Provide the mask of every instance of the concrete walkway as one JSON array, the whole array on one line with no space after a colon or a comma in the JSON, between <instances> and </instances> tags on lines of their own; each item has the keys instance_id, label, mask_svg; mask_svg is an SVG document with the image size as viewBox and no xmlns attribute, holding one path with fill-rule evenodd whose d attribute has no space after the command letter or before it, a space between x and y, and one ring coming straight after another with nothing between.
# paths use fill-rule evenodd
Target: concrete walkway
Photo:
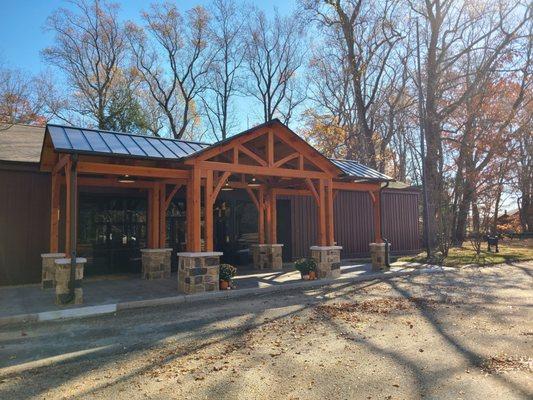
<instances>
[{"instance_id":1,"label":"concrete walkway","mask_svg":"<svg viewBox=\"0 0 533 400\"><path fill-rule=\"evenodd\" d=\"M390 270L382 272L372 272L370 264L356 264L341 267L341 277L336 279L324 279L312 281L301 281L300 273L294 270L250 272L234 277L237 289L221 292L209 292L191 295L178 294L176 275L169 279L153 280L144 280L137 276L113 276L96 279L86 279L83 284L84 305L57 306L55 302L54 289L42 290L39 284L7 287L0 287L0 324L14 323L26 321L37 321L86 316L115 312L124 309L169 304L183 303L241 296L264 291L289 290L301 287L311 287L349 280L370 280L410 274L442 271L442 268L430 265L395 263Z\"/></svg>"}]
</instances>

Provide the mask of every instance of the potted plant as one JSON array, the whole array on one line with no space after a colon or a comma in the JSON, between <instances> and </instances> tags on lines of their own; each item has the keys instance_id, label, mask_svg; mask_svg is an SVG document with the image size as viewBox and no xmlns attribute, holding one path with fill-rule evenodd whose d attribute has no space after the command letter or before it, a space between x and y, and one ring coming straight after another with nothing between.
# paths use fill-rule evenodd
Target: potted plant
<instances>
[{"instance_id":1,"label":"potted plant","mask_svg":"<svg viewBox=\"0 0 533 400\"><path fill-rule=\"evenodd\" d=\"M232 278L236 275L237 269L233 266L229 264L222 264L220 265L219 276L219 286L220 290L226 290L231 288L231 282Z\"/></svg>"},{"instance_id":2,"label":"potted plant","mask_svg":"<svg viewBox=\"0 0 533 400\"><path fill-rule=\"evenodd\" d=\"M316 263L314 259L311 259L304 258L297 260L295 263L295 267L301 274L303 280L316 279Z\"/></svg>"}]
</instances>

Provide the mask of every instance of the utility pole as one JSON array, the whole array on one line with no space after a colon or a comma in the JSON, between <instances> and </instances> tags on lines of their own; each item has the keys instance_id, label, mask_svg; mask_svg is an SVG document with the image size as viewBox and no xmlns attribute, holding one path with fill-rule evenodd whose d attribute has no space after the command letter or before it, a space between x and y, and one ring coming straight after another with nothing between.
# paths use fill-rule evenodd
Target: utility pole
<instances>
[{"instance_id":1,"label":"utility pole","mask_svg":"<svg viewBox=\"0 0 533 400\"><path fill-rule=\"evenodd\" d=\"M417 64L418 96L419 127L420 131L420 150L422 167L421 176L423 191L423 216L424 242L428 260L431 256L431 250L429 234L429 225L430 223L428 211L428 201L426 181L425 141L425 129L424 131L425 116L423 104L423 96L422 87L421 68L420 44L419 31L419 22L417 17L416 22L416 31L417 53Z\"/></svg>"}]
</instances>

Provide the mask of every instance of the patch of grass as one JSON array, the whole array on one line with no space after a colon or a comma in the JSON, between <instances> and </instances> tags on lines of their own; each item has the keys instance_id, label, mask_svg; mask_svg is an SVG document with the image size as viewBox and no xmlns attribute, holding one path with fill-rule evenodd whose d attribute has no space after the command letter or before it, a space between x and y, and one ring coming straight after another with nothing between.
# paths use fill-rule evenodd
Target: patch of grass
<instances>
[{"instance_id":1,"label":"patch of grass","mask_svg":"<svg viewBox=\"0 0 533 400\"><path fill-rule=\"evenodd\" d=\"M478 257L470 244L465 243L463 247L456 247L450 248L448 256L444 260L440 254L436 254L433 260L427 260L425 252L412 256L400 257L397 261L427 263L425 262L436 263L450 267L459 267L470 264L478 264L483 266L511 262L516 262L533 260L533 248L530 246L522 246L517 243L499 244L499 253L490 252L486 251L486 244L483 244L483 249Z\"/></svg>"}]
</instances>

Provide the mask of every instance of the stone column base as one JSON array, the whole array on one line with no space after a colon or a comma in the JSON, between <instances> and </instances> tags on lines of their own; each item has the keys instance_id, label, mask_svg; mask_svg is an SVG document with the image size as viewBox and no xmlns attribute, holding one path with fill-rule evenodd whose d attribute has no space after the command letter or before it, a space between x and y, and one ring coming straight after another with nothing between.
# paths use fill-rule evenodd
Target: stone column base
<instances>
[{"instance_id":1,"label":"stone column base","mask_svg":"<svg viewBox=\"0 0 533 400\"><path fill-rule=\"evenodd\" d=\"M178 254L179 265L178 266L178 292L188 294L219 290L219 280L220 258L223 252L183 252Z\"/></svg>"},{"instance_id":2,"label":"stone column base","mask_svg":"<svg viewBox=\"0 0 533 400\"><path fill-rule=\"evenodd\" d=\"M171 278L171 258L172 248L161 248L159 249L141 249L142 259L142 278L148 280L166 278Z\"/></svg>"},{"instance_id":3,"label":"stone column base","mask_svg":"<svg viewBox=\"0 0 533 400\"><path fill-rule=\"evenodd\" d=\"M317 274L318 278L336 278L340 277L340 255L342 248L341 246L313 246L310 248L311 254L311 258L315 260L317 264Z\"/></svg>"},{"instance_id":4,"label":"stone column base","mask_svg":"<svg viewBox=\"0 0 533 400\"><path fill-rule=\"evenodd\" d=\"M259 269L263 269L282 270L283 266L282 255L282 250L283 244L255 244L250 247L252 254L254 268Z\"/></svg>"},{"instance_id":5,"label":"stone column base","mask_svg":"<svg viewBox=\"0 0 533 400\"><path fill-rule=\"evenodd\" d=\"M55 271L56 267L55 264L55 260L62 258L66 258L64 253L45 253L41 254L42 264L42 275L41 288L46 289L55 288Z\"/></svg>"},{"instance_id":6,"label":"stone column base","mask_svg":"<svg viewBox=\"0 0 533 400\"><path fill-rule=\"evenodd\" d=\"M384 243L370 243L369 248L370 246L370 251L372 262L372 270L377 271L382 270L388 268L386 265L386 258L385 254L386 244ZM389 250L390 252L390 244L388 244Z\"/></svg>"},{"instance_id":7,"label":"stone column base","mask_svg":"<svg viewBox=\"0 0 533 400\"><path fill-rule=\"evenodd\" d=\"M84 272L84 265L87 261L86 258L76 258L75 270L74 293L74 299L70 298L69 282L70 284L71 258L62 258L55 260L55 282L56 304L63 305L72 303L77 304L83 304L83 294L82 283Z\"/></svg>"}]
</instances>

